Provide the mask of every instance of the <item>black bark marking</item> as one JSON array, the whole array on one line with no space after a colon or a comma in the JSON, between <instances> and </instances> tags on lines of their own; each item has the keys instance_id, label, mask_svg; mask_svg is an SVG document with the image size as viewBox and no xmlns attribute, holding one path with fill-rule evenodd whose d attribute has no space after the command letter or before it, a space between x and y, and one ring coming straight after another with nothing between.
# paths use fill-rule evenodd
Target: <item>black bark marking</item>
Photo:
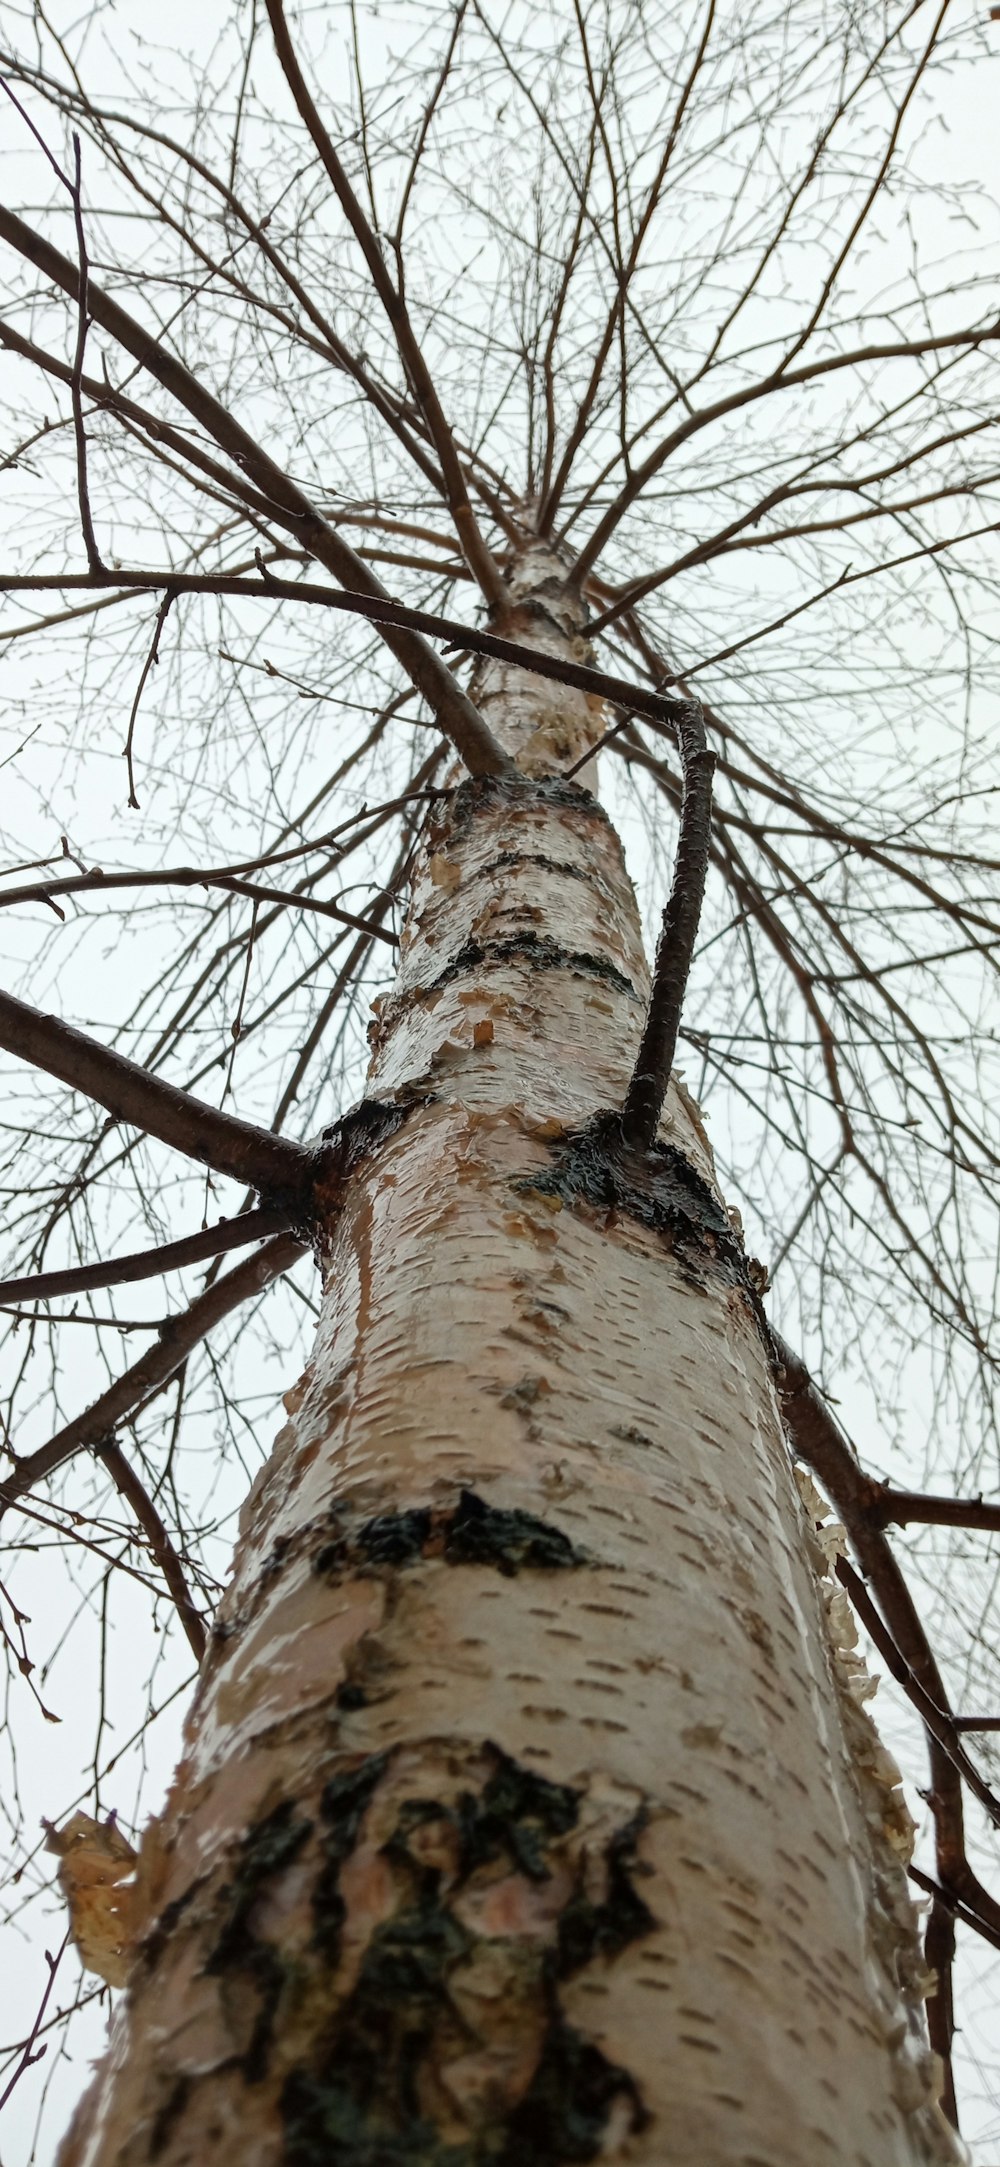
<instances>
[{"instance_id":1,"label":"black bark marking","mask_svg":"<svg viewBox=\"0 0 1000 2167\"><path fill-rule=\"evenodd\" d=\"M330 1779L322 1790L320 1810L323 1820L329 1825L322 1838L324 1861L313 1894L314 1938L329 1964L335 1965L339 1959L345 1907L339 1888L341 1867L354 1848L364 1814L387 1765L387 1754L381 1753L369 1756L357 1766Z\"/></svg>"},{"instance_id":2,"label":"black bark marking","mask_svg":"<svg viewBox=\"0 0 1000 2167\"><path fill-rule=\"evenodd\" d=\"M509 1867L535 1882L551 1876L554 1847L564 1845L579 1825L582 1791L551 1782L491 1746L492 1772L478 1789L462 1789L449 1801L419 1796L400 1800L381 1854L391 1867L397 1899L393 1913L374 1926L353 1982L306 2057L286 2078L281 2095L286 2167L466 2167L555 2167L598 2158L615 2103L625 2101L629 2128L639 2130L648 2120L635 2080L566 2020L559 1998L560 1982L596 1960L609 1961L655 1922L633 1885L639 1814L605 1846L605 1895L599 1902L583 1893L593 1882L593 1856L580 1852L572 1895L546 1938L479 1934L456 1914L455 1900L471 1883L485 1891ZM439 2127L442 2093L438 2070L483 2044L459 2005L462 1973L485 1945L509 1976L505 2008L537 2048L532 2074L520 2097L499 2106L495 2097L469 2102L465 2133L456 2131L456 2106L446 2108L448 2135ZM392 1757L372 1756L326 1784L321 1812L329 1823L327 1872L342 1867L358 1840L362 1820ZM318 1906L315 1940L325 1962L332 1954ZM439 1840L420 1841L437 1824ZM331 1878L324 1906L338 1893Z\"/></svg>"},{"instance_id":3,"label":"black bark marking","mask_svg":"<svg viewBox=\"0 0 1000 2167\"><path fill-rule=\"evenodd\" d=\"M486 877L496 871L514 869L523 865L537 868L565 877L591 884L593 880L593 873L591 868L560 859L555 859L545 853L505 849L478 869L471 877L476 879Z\"/></svg>"},{"instance_id":4,"label":"black bark marking","mask_svg":"<svg viewBox=\"0 0 1000 2167\"><path fill-rule=\"evenodd\" d=\"M417 1562L422 1555L431 1532L432 1516L428 1509L413 1509L406 1511L378 1515L363 1526L356 1539L361 1557L369 1564L399 1566Z\"/></svg>"},{"instance_id":5,"label":"black bark marking","mask_svg":"<svg viewBox=\"0 0 1000 2167\"><path fill-rule=\"evenodd\" d=\"M598 1956L613 1957L633 1940L651 1931L657 1922L633 1883L633 1876L643 1870L636 1857L636 1843L648 1816L641 1812L611 1840L606 1856L608 1881L606 1895L599 1904L578 1888L559 1920L558 1959L560 1976L571 1976Z\"/></svg>"},{"instance_id":6,"label":"black bark marking","mask_svg":"<svg viewBox=\"0 0 1000 2167\"><path fill-rule=\"evenodd\" d=\"M516 1178L512 1185L518 1193L556 1196L571 1207L583 1204L604 1212L617 1212L662 1235L695 1284L702 1285L709 1274L741 1289L770 1345L760 1297L746 1252L721 1202L685 1154L673 1145L657 1142L648 1147L630 1145L623 1135L619 1113L603 1109L579 1130L568 1131L550 1144L551 1167Z\"/></svg>"},{"instance_id":7,"label":"black bark marking","mask_svg":"<svg viewBox=\"0 0 1000 2167\"><path fill-rule=\"evenodd\" d=\"M546 1853L555 1839L568 1833L578 1822L581 1792L549 1781L495 1749L498 1766L479 1797L464 1792L457 1805L463 1872L466 1877L506 1852L512 1864L533 1881L545 1880L549 1875Z\"/></svg>"},{"instance_id":8,"label":"black bark marking","mask_svg":"<svg viewBox=\"0 0 1000 2167\"><path fill-rule=\"evenodd\" d=\"M224 1916L205 1970L217 1974L239 1961L253 1936L249 1926L250 1915L265 1881L288 1864L313 1830L311 1821L294 1819L294 1803L286 1800L248 1830L241 1843L239 1860L233 1878L223 1886L219 1899Z\"/></svg>"},{"instance_id":9,"label":"black bark marking","mask_svg":"<svg viewBox=\"0 0 1000 2167\"><path fill-rule=\"evenodd\" d=\"M677 1235L702 1249L711 1241L714 1253L734 1262L742 1258L742 1250L723 1206L689 1159L677 1147L659 1142L647 1149L634 1148L625 1143L618 1114L610 1110L598 1112L585 1127L567 1132L551 1144L552 1168L517 1179L515 1188L557 1196L567 1203L586 1202L598 1208L620 1210L656 1230Z\"/></svg>"},{"instance_id":10,"label":"black bark marking","mask_svg":"<svg viewBox=\"0 0 1000 2167\"><path fill-rule=\"evenodd\" d=\"M286 1800L248 1831L241 1842L239 1860L233 1878L223 1886L218 1900L224 1916L204 1970L211 1975L235 1975L251 1982L260 1998L243 2064L244 2073L249 2084L265 2076L274 2019L286 1972L279 1950L256 1935L251 1924L252 1912L266 1881L290 1863L312 1832L312 1821L294 1818L294 1803Z\"/></svg>"},{"instance_id":11,"label":"black bark marking","mask_svg":"<svg viewBox=\"0 0 1000 2167\"><path fill-rule=\"evenodd\" d=\"M355 1845L361 1820L373 1793L387 1766L388 1754L380 1753L369 1756L359 1765L328 1780L321 1795L321 1811L323 1818L332 1824L333 1834L329 1841L338 1845L341 1857L346 1857Z\"/></svg>"},{"instance_id":12,"label":"black bark marking","mask_svg":"<svg viewBox=\"0 0 1000 2167\"><path fill-rule=\"evenodd\" d=\"M160 2156L177 2121L183 2112L192 2091L192 2079L185 2074L175 2079L163 2104L157 2112L151 2130L149 2144L149 2157L154 2160Z\"/></svg>"},{"instance_id":13,"label":"black bark marking","mask_svg":"<svg viewBox=\"0 0 1000 2167\"><path fill-rule=\"evenodd\" d=\"M491 1564L508 1578L525 1566L551 1570L573 1568L585 1562L584 1555L561 1530L527 1511L494 1507L484 1501L474 1492L464 1489L446 1532L444 1554L449 1563Z\"/></svg>"},{"instance_id":14,"label":"black bark marking","mask_svg":"<svg viewBox=\"0 0 1000 2167\"><path fill-rule=\"evenodd\" d=\"M607 957L589 952L566 949L548 936L527 928L521 932L491 940L468 939L429 984L390 1004L391 1013L396 1014L401 1007L427 999L454 979L510 962L525 962L533 971L564 970L592 977L608 983L634 999L638 998L633 982Z\"/></svg>"},{"instance_id":15,"label":"black bark marking","mask_svg":"<svg viewBox=\"0 0 1000 2167\"><path fill-rule=\"evenodd\" d=\"M351 1533L341 1529L314 1554L313 1571L332 1578L352 1570L363 1573L386 1568L401 1569L441 1556L448 1564L488 1564L509 1578L524 1568L551 1570L572 1568L587 1562L585 1556L559 1528L527 1511L492 1506L468 1488L461 1490L457 1504L449 1513L417 1508L379 1514Z\"/></svg>"},{"instance_id":16,"label":"black bark marking","mask_svg":"<svg viewBox=\"0 0 1000 2167\"><path fill-rule=\"evenodd\" d=\"M434 829L435 838L481 818L489 808L520 810L572 810L593 824L608 830L611 824L605 809L584 786L558 775L531 777L516 773L509 776L469 778L462 782L444 806Z\"/></svg>"},{"instance_id":17,"label":"black bark marking","mask_svg":"<svg viewBox=\"0 0 1000 2167\"><path fill-rule=\"evenodd\" d=\"M411 1105L366 1098L339 1120L321 1132L324 1142L334 1146L344 1177L401 1127L411 1109Z\"/></svg>"},{"instance_id":18,"label":"black bark marking","mask_svg":"<svg viewBox=\"0 0 1000 2167\"><path fill-rule=\"evenodd\" d=\"M325 2084L324 2135L344 2148L332 2150L332 2159L358 2167L360 2162L435 2156L426 2149L435 2134L420 2112L419 2075L448 2009L447 1976L472 1948L472 1938L433 1893L420 1893L372 1934L355 1987L340 2012L331 2046L331 2068ZM290 2147L287 2156L297 2164L311 2157ZM288 2125L289 2090L286 2086L281 2105ZM331 2153L316 2155L328 2167Z\"/></svg>"},{"instance_id":19,"label":"black bark marking","mask_svg":"<svg viewBox=\"0 0 1000 2167\"><path fill-rule=\"evenodd\" d=\"M355 1712L369 1705L369 1695L360 1683L351 1679L346 1679L337 1687L334 1697L338 1709L345 1713Z\"/></svg>"},{"instance_id":20,"label":"black bark marking","mask_svg":"<svg viewBox=\"0 0 1000 2167\"><path fill-rule=\"evenodd\" d=\"M550 2022L539 2063L523 2101L510 2118L504 2146L497 2156L497 2167L547 2167L556 2162L587 2162L598 2156L613 2103L623 2096L628 2102L630 2132L640 2131L650 2120L634 2080L624 2069L611 2063L596 2046L555 2012Z\"/></svg>"},{"instance_id":21,"label":"black bark marking","mask_svg":"<svg viewBox=\"0 0 1000 2167\"><path fill-rule=\"evenodd\" d=\"M202 1879L198 1876L180 1896L168 1903L158 1915L152 1927L143 1935L137 1955L137 1961L147 1973L152 1970L159 1961L165 1947L184 1914L192 1903L202 1884Z\"/></svg>"},{"instance_id":22,"label":"black bark marking","mask_svg":"<svg viewBox=\"0 0 1000 2167\"><path fill-rule=\"evenodd\" d=\"M345 1186L366 1160L397 1132L417 1105L429 1103L427 1094L412 1093L396 1102L365 1099L334 1124L324 1129L314 1153L316 1168L311 1194L312 1230L337 1213L342 1202Z\"/></svg>"}]
</instances>

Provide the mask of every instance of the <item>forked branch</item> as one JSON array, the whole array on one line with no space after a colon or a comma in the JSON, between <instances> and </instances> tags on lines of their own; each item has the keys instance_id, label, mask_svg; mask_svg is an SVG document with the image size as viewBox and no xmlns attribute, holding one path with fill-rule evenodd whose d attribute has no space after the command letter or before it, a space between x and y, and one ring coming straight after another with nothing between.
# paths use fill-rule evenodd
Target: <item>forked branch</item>
<instances>
[{"instance_id":1,"label":"forked branch","mask_svg":"<svg viewBox=\"0 0 1000 2167\"><path fill-rule=\"evenodd\" d=\"M296 535L300 543L340 581L356 593L389 601L379 581L336 529L323 518L297 483L277 464L194 375L168 349L91 279L87 291L89 315L181 404L266 497L272 518ZM384 637L472 774L507 773L512 763L448 668L420 637L384 624ZM80 269L6 206L0 204L0 237L75 301L79 301Z\"/></svg>"}]
</instances>

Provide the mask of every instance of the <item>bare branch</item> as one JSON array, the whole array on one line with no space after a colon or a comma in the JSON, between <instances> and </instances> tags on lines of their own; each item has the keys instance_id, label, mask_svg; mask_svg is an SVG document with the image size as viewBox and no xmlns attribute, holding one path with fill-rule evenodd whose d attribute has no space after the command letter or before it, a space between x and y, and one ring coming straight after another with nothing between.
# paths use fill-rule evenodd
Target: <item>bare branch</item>
<instances>
[{"instance_id":1,"label":"bare branch","mask_svg":"<svg viewBox=\"0 0 1000 2167\"><path fill-rule=\"evenodd\" d=\"M273 1207L245 1212L238 1217L201 1230L177 1241L93 1264L48 1273L24 1276L0 1283L0 1302L43 1301L158 1276L250 1244L288 1228L288 1212Z\"/></svg>"},{"instance_id":2,"label":"bare branch","mask_svg":"<svg viewBox=\"0 0 1000 2167\"><path fill-rule=\"evenodd\" d=\"M936 1882L919 1868L911 1864L907 1869L909 1878L924 1891L932 1896L953 1916L981 1935L1000 1950L1000 1933L993 1930L964 1906L959 1898Z\"/></svg>"},{"instance_id":3,"label":"bare branch","mask_svg":"<svg viewBox=\"0 0 1000 2167\"><path fill-rule=\"evenodd\" d=\"M626 303L629 288L651 220L661 194L691 96L705 59L714 21L716 0L708 0L701 34L672 119L654 179L650 187L642 214L636 223L627 260L617 269L617 289L591 368L590 375L556 473L538 512L538 532L550 533L578 451L584 439L601 383L607 358Z\"/></svg>"},{"instance_id":4,"label":"bare branch","mask_svg":"<svg viewBox=\"0 0 1000 2167\"><path fill-rule=\"evenodd\" d=\"M144 661L131 707L124 750L128 776L128 806L135 811L140 809L135 787L133 756L134 731L143 690L153 667L158 663L160 641L166 620L175 598L174 592L167 588L157 609L150 646ZM92 563L92 569L103 570Z\"/></svg>"},{"instance_id":5,"label":"bare branch","mask_svg":"<svg viewBox=\"0 0 1000 2167\"><path fill-rule=\"evenodd\" d=\"M97 895L132 889L166 886L199 887L245 896L257 903L268 902L292 909L301 909L330 918L395 948L399 945L397 936L370 918L362 918L329 901L251 881L225 869L201 871L193 867L179 867L156 871L139 870L109 873L92 867L85 873L48 882L44 881L0 892L0 909L31 902L53 903L56 897L66 894ZM287 857L304 854L304 849L319 849L320 841L311 846L298 846L296 851L283 854ZM255 863L275 862L266 858Z\"/></svg>"},{"instance_id":6,"label":"bare branch","mask_svg":"<svg viewBox=\"0 0 1000 2167\"><path fill-rule=\"evenodd\" d=\"M626 510L679 447L703 429L751 404L827 377L841 370L862 368L865 364L905 358L918 359L927 354L958 349L971 352L1000 338L1000 325L992 323L955 332L910 340L884 341L823 357L793 369L779 369L760 380L723 395L687 415L663 441L636 466L576 557L575 572L580 581L592 570Z\"/></svg>"},{"instance_id":7,"label":"bare branch","mask_svg":"<svg viewBox=\"0 0 1000 2167\"><path fill-rule=\"evenodd\" d=\"M772 1330L772 1336L781 1370L778 1379L782 1408L796 1452L819 1479L843 1519L862 1568L874 1588L896 1650L926 1696L927 1704L951 1720L952 1713L941 1676L908 1588L881 1530L871 1526L867 1516L870 1483L800 1358ZM929 1801L934 1819L939 1879L943 1888L1000 1936L1000 1903L988 1893L970 1867L965 1850L962 1777L943 1741L927 1726L931 1770Z\"/></svg>"},{"instance_id":8,"label":"bare branch","mask_svg":"<svg viewBox=\"0 0 1000 2167\"><path fill-rule=\"evenodd\" d=\"M308 1149L222 1112L155 1075L52 1016L45 1016L10 994L0 993L0 1046L103 1105L109 1113L221 1173L271 1194L301 1198L307 1185L313 1161Z\"/></svg>"},{"instance_id":9,"label":"bare branch","mask_svg":"<svg viewBox=\"0 0 1000 2167\"><path fill-rule=\"evenodd\" d=\"M627 1141L648 1149L655 1136L669 1080L700 917L709 857L712 779L716 756L707 746L702 711L695 702L683 708L676 725L682 773L680 825L673 875L656 951L650 1000L640 1045L622 1109L622 1125Z\"/></svg>"},{"instance_id":10,"label":"bare branch","mask_svg":"<svg viewBox=\"0 0 1000 2167\"><path fill-rule=\"evenodd\" d=\"M242 1303L255 1297L303 1256L306 1245L289 1232L275 1236L252 1256L223 1276L163 1327L158 1341L85 1411L34 1453L15 1459L14 1471L0 1483L0 1514L79 1452L103 1444L123 1422L131 1420L165 1386L213 1327Z\"/></svg>"},{"instance_id":11,"label":"bare branch","mask_svg":"<svg viewBox=\"0 0 1000 2167\"><path fill-rule=\"evenodd\" d=\"M204 1621L191 1596L181 1561L164 1522L135 1471L115 1441L106 1438L96 1444L95 1453L106 1467L119 1492L129 1503L147 1540L152 1557L159 1566L176 1608L181 1625L196 1661L200 1664L204 1655L207 1639Z\"/></svg>"},{"instance_id":12,"label":"bare branch","mask_svg":"<svg viewBox=\"0 0 1000 2167\"><path fill-rule=\"evenodd\" d=\"M984 1532L1000 1532L1000 1504L987 1504L981 1497L968 1500L898 1490L889 1485L872 1481L869 1511L874 1526L894 1524L904 1526L914 1522L967 1528Z\"/></svg>"},{"instance_id":13,"label":"bare branch","mask_svg":"<svg viewBox=\"0 0 1000 2167\"><path fill-rule=\"evenodd\" d=\"M82 209L81 152L79 135L74 131L72 142L74 160L73 177L70 187L78 252L78 326L72 378L72 403L77 456L77 483L81 525L88 562L92 572L101 572L103 566L96 539L89 495L86 433L83 415L81 385L88 327L89 266Z\"/></svg>"},{"instance_id":14,"label":"bare branch","mask_svg":"<svg viewBox=\"0 0 1000 2167\"><path fill-rule=\"evenodd\" d=\"M70 1931L68 1927L54 1958L46 1949L44 1954L48 1972L48 1977L35 2018L14 2070L0 2097L0 2111L7 2104L19 2080L29 2067L41 2059L47 2050L45 2046L36 2049L36 2042L43 2027L45 2014L61 1960L70 1939Z\"/></svg>"},{"instance_id":15,"label":"bare branch","mask_svg":"<svg viewBox=\"0 0 1000 2167\"><path fill-rule=\"evenodd\" d=\"M170 572L116 570L96 580L91 574L24 575L0 573L0 592L76 591L110 584L125 591L160 591L168 588L175 594L208 594L253 599L278 599L314 605L362 617L379 625L411 628L463 651L507 662L551 681L567 684L667 727L672 736L680 714L690 703L626 679L427 611L411 608L388 598L333 588L314 582L286 581L268 573L260 581L224 575L187 575ZM666 675L660 683L678 681Z\"/></svg>"},{"instance_id":16,"label":"bare branch","mask_svg":"<svg viewBox=\"0 0 1000 2167\"><path fill-rule=\"evenodd\" d=\"M936 1703L902 1656L859 1575L846 1558L838 1557L835 1569L872 1641L895 1679L920 1714L927 1729L948 1755L974 1795L984 1807L994 1827L1000 1827L1000 1802L969 1759L961 1742L950 1713Z\"/></svg>"}]
</instances>

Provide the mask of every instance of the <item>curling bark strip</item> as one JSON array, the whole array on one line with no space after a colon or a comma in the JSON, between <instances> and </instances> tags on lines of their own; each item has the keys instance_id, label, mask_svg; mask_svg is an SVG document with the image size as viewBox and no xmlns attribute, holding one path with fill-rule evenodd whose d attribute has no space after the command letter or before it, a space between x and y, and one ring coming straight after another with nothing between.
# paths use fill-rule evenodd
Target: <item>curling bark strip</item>
<instances>
[{"instance_id":1,"label":"curling bark strip","mask_svg":"<svg viewBox=\"0 0 1000 2167\"><path fill-rule=\"evenodd\" d=\"M943 2167L959 2155L939 2109L923 2018L921 1957L903 1866L909 1819L829 1627L742 1250L720 1199L698 1110L674 1080L651 1148L623 1144L618 1114L640 1038L650 978L619 840L594 797L551 771L602 734L601 705L491 662L476 695L523 772L466 782L435 810L415 877L396 984L374 1017L368 1148L357 1147L321 1241L326 1283L315 1350L243 1511L233 1577L214 1626L174 1786L139 1862L140 1937L109 2060L65 2140L60 2167L164 2167L237 2156L248 2167L543 2167L598 2158L658 2167Z\"/></svg>"}]
</instances>

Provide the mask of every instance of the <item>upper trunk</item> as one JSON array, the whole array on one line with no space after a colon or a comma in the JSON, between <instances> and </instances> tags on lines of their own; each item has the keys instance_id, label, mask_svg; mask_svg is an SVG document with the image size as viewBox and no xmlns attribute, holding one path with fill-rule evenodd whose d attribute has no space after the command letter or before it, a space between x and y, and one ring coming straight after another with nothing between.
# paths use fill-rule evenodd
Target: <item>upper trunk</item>
<instances>
[{"instance_id":1,"label":"upper trunk","mask_svg":"<svg viewBox=\"0 0 1000 2167\"><path fill-rule=\"evenodd\" d=\"M920 1958L901 1865L906 1811L827 1629L816 1548L797 1494L771 1384L762 1320L693 1105L675 1084L654 1152L627 1153L611 1116L627 1085L648 986L635 901L614 830L586 790L544 775L584 752L605 720L586 699L490 665L476 694L526 776L460 785L436 814L414 885L396 988L378 1016L367 1110L349 1125L347 1196L323 1242L326 1289L315 1353L242 1517L241 1539L166 1812L145 1843L140 1883L147 1924L109 2063L67 2139L63 2167L183 2167L219 2157L258 2167L542 2167L600 2157L681 2167L904 2167L958 2157L937 2107L922 2022ZM521 638L574 639L573 607L554 559L536 551L514 574L530 594L511 621Z\"/></svg>"}]
</instances>

